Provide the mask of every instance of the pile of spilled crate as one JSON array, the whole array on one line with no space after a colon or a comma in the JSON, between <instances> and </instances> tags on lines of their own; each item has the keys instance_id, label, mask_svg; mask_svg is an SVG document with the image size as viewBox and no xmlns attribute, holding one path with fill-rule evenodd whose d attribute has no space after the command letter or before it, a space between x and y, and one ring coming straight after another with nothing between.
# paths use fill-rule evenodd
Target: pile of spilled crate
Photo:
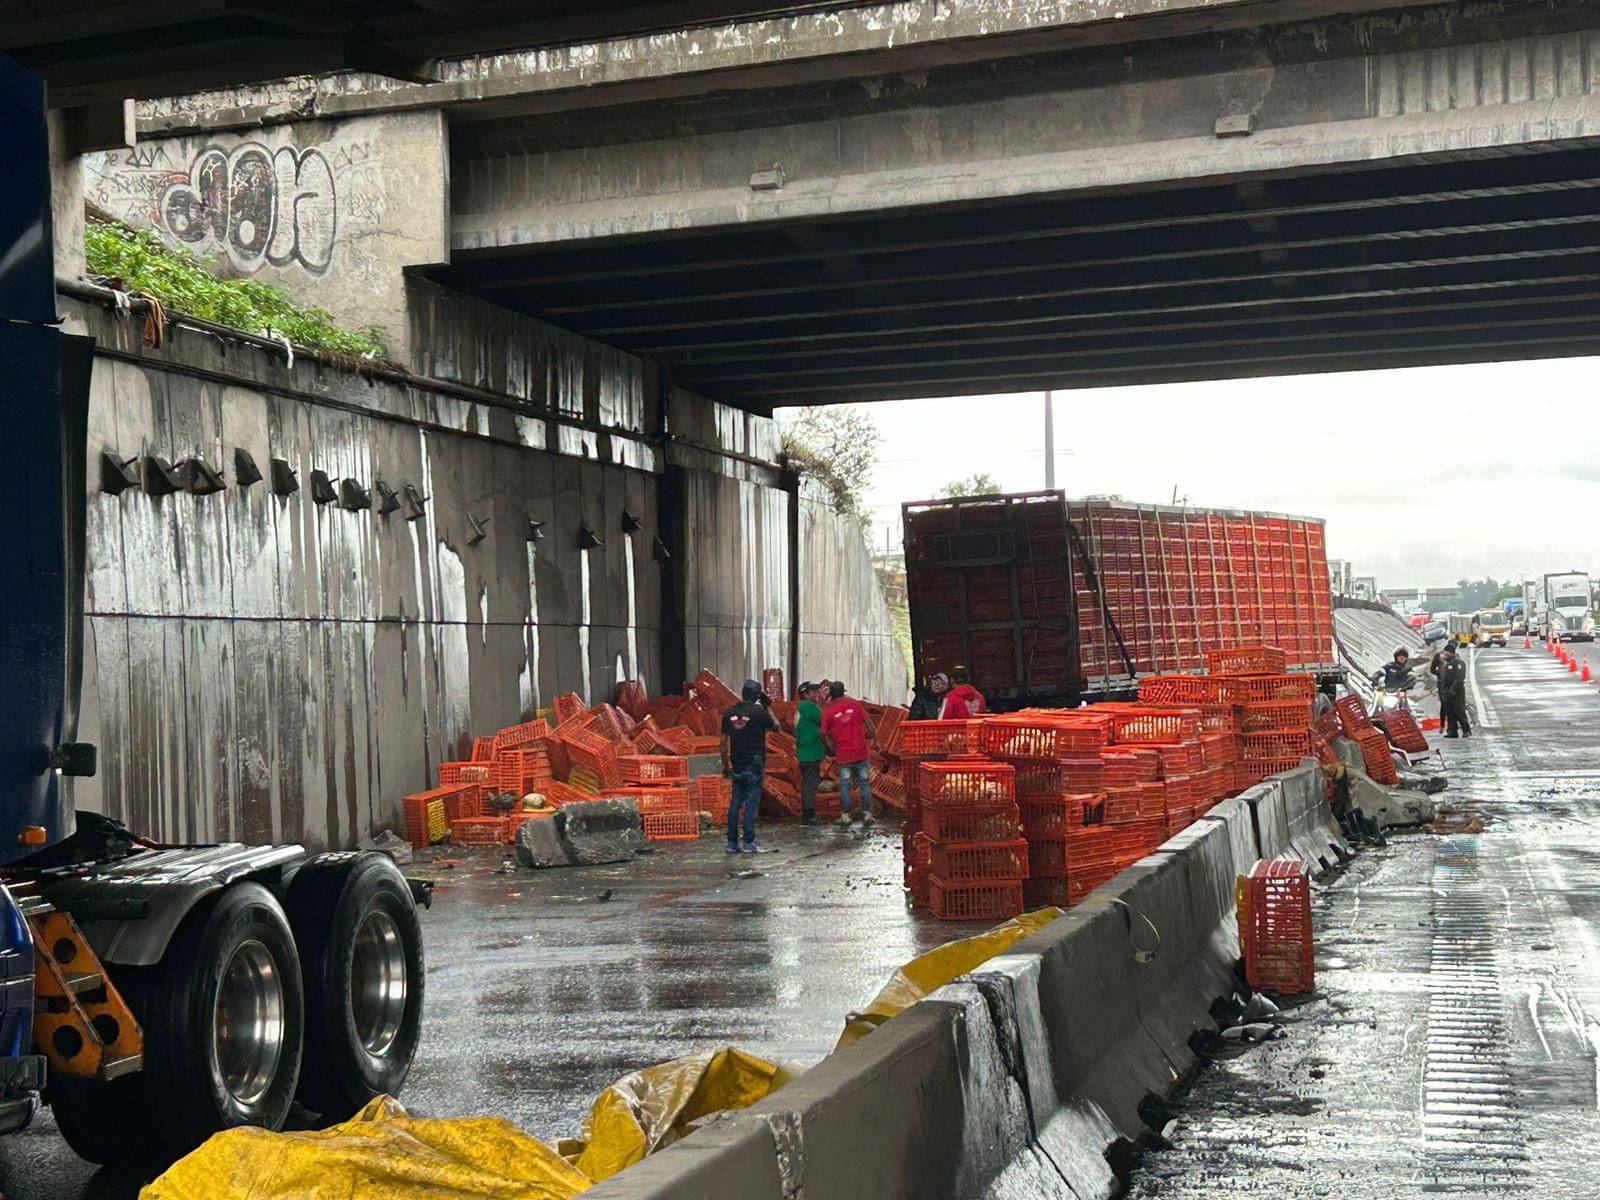
<instances>
[{"instance_id":1,"label":"pile of spilled crate","mask_svg":"<svg viewBox=\"0 0 1600 1200\"><path fill-rule=\"evenodd\" d=\"M440 763L437 787L404 797L405 837L417 848L448 840L465 845L505 844L514 841L520 823L547 816L568 803L625 797L637 803L646 836L659 842L697 839L700 812L725 813L730 792L717 758L721 714L737 700L729 687L710 672L702 672L679 695L650 699L632 680L619 685L615 702L587 706L574 694L562 695L535 719L474 740L470 759Z\"/></svg>"},{"instance_id":2,"label":"pile of spilled crate","mask_svg":"<svg viewBox=\"0 0 1600 1200\"><path fill-rule=\"evenodd\" d=\"M905 879L912 903L944 919L1000 919L1032 906L1070 906L1230 796L1312 754L1313 679L1285 673L1282 652L1266 646L1208 653L1208 674L1159 676L1144 680L1138 703L1110 703L1069 710L1031 710L964 721L907 722L897 731L899 760L918 765L908 792L904 835Z\"/></svg>"}]
</instances>

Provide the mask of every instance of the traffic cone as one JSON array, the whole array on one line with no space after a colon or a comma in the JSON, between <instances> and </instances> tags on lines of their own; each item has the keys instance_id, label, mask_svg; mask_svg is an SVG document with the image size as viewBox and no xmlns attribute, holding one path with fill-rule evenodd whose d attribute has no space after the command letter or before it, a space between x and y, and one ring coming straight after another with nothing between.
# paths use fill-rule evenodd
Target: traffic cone
<instances>
[{"instance_id":1,"label":"traffic cone","mask_svg":"<svg viewBox=\"0 0 1600 1200\"><path fill-rule=\"evenodd\" d=\"M1584 651L1583 658L1582 668L1580 677L1582 682L1592 682L1593 679L1587 659L1587 653Z\"/></svg>"},{"instance_id":2,"label":"traffic cone","mask_svg":"<svg viewBox=\"0 0 1600 1200\"><path fill-rule=\"evenodd\" d=\"M1569 673L1576 673L1578 670L1577 658L1575 654L1568 653L1566 659Z\"/></svg>"},{"instance_id":3,"label":"traffic cone","mask_svg":"<svg viewBox=\"0 0 1600 1200\"><path fill-rule=\"evenodd\" d=\"M1525 633L1523 649L1527 649L1531 648L1531 637L1526 631Z\"/></svg>"}]
</instances>

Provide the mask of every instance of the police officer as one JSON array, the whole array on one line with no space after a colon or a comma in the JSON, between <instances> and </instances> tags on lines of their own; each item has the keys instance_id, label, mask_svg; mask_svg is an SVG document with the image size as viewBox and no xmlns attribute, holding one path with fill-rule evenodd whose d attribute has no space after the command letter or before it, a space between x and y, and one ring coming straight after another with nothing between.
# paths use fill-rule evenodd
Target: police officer
<instances>
[{"instance_id":1,"label":"police officer","mask_svg":"<svg viewBox=\"0 0 1600 1200\"><path fill-rule=\"evenodd\" d=\"M1467 711L1466 696L1466 667L1458 655L1455 644L1446 644L1443 650L1438 674L1441 715L1446 729L1444 736L1448 738L1469 737L1471 732Z\"/></svg>"}]
</instances>

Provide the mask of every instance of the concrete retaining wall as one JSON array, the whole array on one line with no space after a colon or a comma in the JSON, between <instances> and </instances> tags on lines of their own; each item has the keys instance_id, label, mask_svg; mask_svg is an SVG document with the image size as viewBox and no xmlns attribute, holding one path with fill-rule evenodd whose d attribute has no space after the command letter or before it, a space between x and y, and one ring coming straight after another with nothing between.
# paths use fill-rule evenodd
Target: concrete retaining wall
<instances>
[{"instance_id":1,"label":"concrete retaining wall","mask_svg":"<svg viewBox=\"0 0 1600 1200\"><path fill-rule=\"evenodd\" d=\"M708 666L735 681L769 666L792 667L791 490L770 455L777 442L772 422L676 392L666 400L686 437L646 433L661 415L638 362L567 336L525 339L520 359L502 338L472 337L471 312L426 324L436 360L471 378L457 384L359 375L243 339L177 326L159 351L140 345L141 322L63 297L69 328L97 338L88 451L86 654L80 736L101 747L100 774L76 783L74 799L162 840L242 839L340 846L399 819L402 795L431 785L440 761L462 756L466 738L518 721L563 691L606 700L625 677L667 687L664 649L675 647L678 673ZM102 489L102 454L116 460L205 458L228 486L210 495ZM845 582L871 576L861 541L837 534L808 543L808 553L857 557L808 564L807 578ZM379 482L423 499L419 516L383 512ZM663 516L663 480L676 473L690 502ZM368 490L371 507L346 507L336 490L348 478ZM294 470L298 491L273 493L272 459ZM266 479L240 483L238 452L244 451ZM318 502L316 472L335 489L335 499ZM580 549L583 528L602 544ZM866 612L877 594L851 597Z\"/></svg>"},{"instance_id":2,"label":"concrete retaining wall","mask_svg":"<svg viewBox=\"0 0 1600 1200\"><path fill-rule=\"evenodd\" d=\"M1233 884L1257 859L1286 849L1292 823L1319 829L1333 823L1314 768L1300 768L1220 806L1037 934L818 1065L788 1088L749 1110L734 1114L588 1193L595 1200L787 1200L822 1196L833 1200L961 1200L1022 1196L1082 1200L1113 1195L1118 1185L1104 1154L1113 1143L1149 1132L1139 1110L1147 1096L1169 1094L1198 1064L1190 1039L1211 1026L1210 1002L1234 987L1237 943ZM1267 812L1269 844L1258 841L1257 810Z\"/></svg>"}]
</instances>

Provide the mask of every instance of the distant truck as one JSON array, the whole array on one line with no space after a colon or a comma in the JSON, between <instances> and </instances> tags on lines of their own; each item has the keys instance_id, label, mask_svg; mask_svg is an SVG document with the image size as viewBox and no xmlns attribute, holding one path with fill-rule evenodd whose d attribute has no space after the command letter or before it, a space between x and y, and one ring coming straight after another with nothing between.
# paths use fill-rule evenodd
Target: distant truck
<instances>
[{"instance_id":1,"label":"distant truck","mask_svg":"<svg viewBox=\"0 0 1600 1200\"><path fill-rule=\"evenodd\" d=\"M1476 632L1476 618L1475 614L1456 613L1442 614L1446 622L1449 639L1460 645L1475 645L1477 641Z\"/></svg>"},{"instance_id":2,"label":"distant truck","mask_svg":"<svg viewBox=\"0 0 1600 1200\"><path fill-rule=\"evenodd\" d=\"M1569 571L1562 573L1546 573L1541 580L1541 608L1538 627L1542 636L1566 642L1594 640L1595 624L1592 609L1592 593L1589 577L1583 572Z\"/></svg>"},{"instance_id":3,"label":"distant truck","mask_svg":"<svg viewBox=\"0 0 1600 1200\"><path fill-rule=\"evenodd\" d=\"M1502 608L1490 608L1479 611L1473 619L1476 626L1474 644L1482 646L1493 645L1504 648L1507 644L1511 629L1511 615Z\"/></svg>"}]
</instances>

